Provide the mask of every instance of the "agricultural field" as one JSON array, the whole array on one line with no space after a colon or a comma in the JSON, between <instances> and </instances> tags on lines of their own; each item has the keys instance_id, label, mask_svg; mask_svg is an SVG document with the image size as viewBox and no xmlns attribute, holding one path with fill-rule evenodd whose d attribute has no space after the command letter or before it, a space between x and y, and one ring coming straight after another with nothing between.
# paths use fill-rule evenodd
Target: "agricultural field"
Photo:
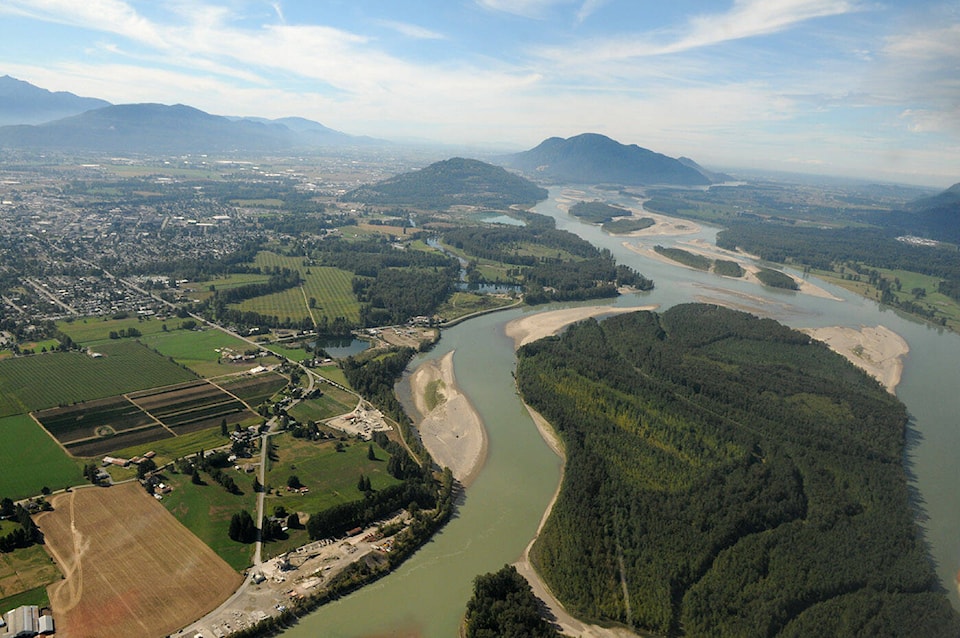
<instances>
[{"instance_id":1,"label":"agricultural field","mask_svg":"<svg viewBox=\"0 0 960 638\"><path fill-rule=\"evenodd\" d=\"M277 354L278 355L297 362L301 362L313 356L313 354L299 347L295 348L281 344L274 343L270 344L265 344L263 347Z\"/></svg>"},{"instance_id":2,"label":"agricultural field","mask_svg":"<svg viewBox=\"0 0 960 638\"><path fill-rule=\"evenodd\" d=\"M477 312L516 304L516 299L502 296L498 296L462 291L457 291L448 300L437 309L437 314L448 321Z\"/></svg>"},{"instance_id":3,"label":"agricultural field","mask_svg":"<svg viewBox=\"0 0 960 638\"><path fill-rule=\"evenodd\" d=\"M118 333L134 328L143 335L149 335L162 332L165 325L169 330L179 329L182 320L175 317L167 319L129 317L120 319L115 319L107 317L88 317L80 319L68 319L57 322L57 328L72 339L76 343L88 346L94 345L105 341L110 342L110 332Z\"/></svg>"},{"instance_id":4,"label":"agricultural field","mask_svg":"<svg viewBox=\"0 0 960 638\"><path fill-rule=\"evenodd\" d=\"M228 535L229 524L233 515L244 508L254 516L256 512L256 494L252 488L252 476L227 469L244 494L231 494L211 480L208 475L200 473L206 485L194 485L188 476L181 474L164 473L165 482L173 487L173 491L163 497L162 506L172 513L174 517L208 546L234 570L240 572L251 564L255 545L241 543L231 540Z\"/></svg>"},{"instance_id":5,"label":"agricultural field","mask_svg":"<svg viewBox=\"0 0 960 638\"><path fill-rule=\"evenodd\" d=\"M231 362L227 357L231 354L242 354L248 350L253 350L258 347L220 330L210 328L202 330L178 331L156 334L142 338L143 342L163 355L172 358L178 363L190 369L200 376L210 377L239 372L260 365L268 365L279 362L274 358L259 358L253 361Z\"/></svg>"},{"instance_id":6,"label":"agricultural field","mask_svg":"<svg viewBox=\"0 0 960 638\"><path fill-rule=\"evenodd\" d=\"M181 285L182 291L188 294L190 298L199 301L205 301L213 295L212 286L217 290L229 290L243 285L259 283L266 283L269 279L269 275L254 273L232 273L211 280L207 280L199 282L192 282Z\"/></svg>"},{"instance_id":7,"label":"agricultural field","mask_svg":"<svg viewBox=\"0 0 960 638\"><path fill-rule=\"evenodd\" d=\"M213 381L216 385L245 402L250 406L254 408L261 403L269 399L288 384L288 379L274 372L267 372L256 375L245 375L220 378Z\"/></svg>"},{"instance_id":8,"label":"agricultural field","mask_svg":"<svg viewBox=\"0 0 960 638\"><path fill-rule=\"evenodd\" d=\"M93 400L131 391L179 382L194 378L193 374L136 342L127 340L105 343L95 349L103 356L95 357L79 352L55 353L0 360L0 417L77 402Z\"/></svg>"},{"instance_id":9,"label":"agricultural field","mask_svg":"<svg viewBox=\"0 0 960 638\"><path fill-rule=\"evenodd\" d=\"M221 435L219 427L218 427L142 444L138 444L115 451L113 455L123 458L131 458L142 455L149 451L155 451L154 460L158 466L162 466L179 458L183 458L196 453L200 449L208 450L229 444L229 439ZM111 467L109 470L113 476L115 470Z\"/></svg>"},{"instance_id":10,"label":"agricultural field","mask_svg":"<svg viewBox=\"0 0 960 638\"><path fill-rule=\"evenodd\" d=\"M170 514L136 482L105 488L90 488L57 495L53 500L54 511L39 514L35 519L45 536L47 546L67 579L49 587L50 602L57 621L57 635L66 638L93 636L168 635L214 608L231 594L242 581L241 576Z\"/></svg>"},{"instance_id":11,"label":"agricultural field","mask_svg":"<svg viewBox=\"0 0 960 638\"><path fill-rule=\"evenodd\" d=\"M7 553L0 553L0 609L10 610L22 604L39 604L35 602L24 602L10 601L11 597L33 596L32 600L46 601L46 586L60 579L61 575L56 565L41 545L34 545Z\"/></svg>"},{"instance_id":12,"label":"agricultural field","mask_svg":"<svg viewBox=\"0 0 960 638\"><path fill-rule=\"evenodd\" d=\"M303 257L289 257L270 252L262 252L257 255L256 265L262 268L286 268L299 271L304 281L302 288L295 288L247 300L234 306L243 311L250 311L269 316L277 316L282 320L287 317L297 321L311 316L315 322L326 316L331 323L336 317L341 316L353 323L359 322L360 305L352 291L353 273L333 267L315 266L303 266ZM308 306L310 297L316 300L316 306L311 310Z\"/></svg>"},{"instance_id":13,"label":"agricultural field","mask_svg":"<svg viewBox=\"0 0 960 638\"><path fill-rule=\"evenodd\" d=\"M358 399L355 395L330 385L324 384L319 386L323 393L322 397L301 401L289 409L289 414L302 423L309 421L318 422L353 411L356 407Z\"/></svg>"},{"instance_id":14,"label":"agricultural field","mask_svg":"<svg viewBox=\"0 0 960 638\"><path fill-rule=\"evenodd\" d=\"M34 416L48 432L62 444L66 446L81 439L112 436L128 430L138 429L150 425L157 425L157 422L128 399L121 395L62 407L53 408L36 412Z\"/></svg>"},{"instance_id":15,"label":"agricultural field","mask_svg":"<svg viewBox=\"0 0 960 638\"><path fill-rule=\"evenodd\" d=\"M173 432L178 434L194 432L218 426L224 418L232 424L241 423L259 418L246 407L242 402L211 383L202 380L130 394L129 398L141 409L157 419Z\"/></svg>"},{"instance_id":16,"label":"agricultural field","mask_svg":"<svg viewBox=\"0 0 960 638\"><path fill-rule=\"evenodd\" d=\"M11 444L0 445L0 497L8 497L15 500L40 494L43 486L55 490L84 482L80 465L66 454L63 450L30 416L24 414L0 418L0 437L6 442L16 442Z\"/></svg>"}]
</instances>

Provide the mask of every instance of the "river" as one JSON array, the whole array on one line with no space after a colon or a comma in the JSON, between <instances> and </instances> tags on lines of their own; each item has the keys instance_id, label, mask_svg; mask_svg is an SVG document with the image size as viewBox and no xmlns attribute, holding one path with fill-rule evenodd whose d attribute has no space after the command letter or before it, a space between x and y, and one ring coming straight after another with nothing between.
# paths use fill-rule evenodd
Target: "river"
<instances>
[{"instance_id":1,"label":"river","mask_svg":"<svg viewBox=\"0 0 960 638\"><path fill-rule=\"evenodd\" d=\"M488 461L447 526L393 574L306 617L283 635L295 638L381 636L454 638L471 591L473 577L515 561L529 542L559 478L559 461L544 443L517 397L512 376L515 362L512 343L502 332L506 322L534 310L522 308L481 316L445 331L436 348L417 361L434 359L454 349L455 374L461 388L477 408L487 428L489 443ZM956 608L960 608L954 578L960 563L960 511L952 488L960 484L960 393L957 388L960 336L911 319L831 285L820 284L843 302L767 288L651 260L622 246L624 238L613 237L564 213L556 204L560 189L551 189L550 198L534 210L557 218L557 226L580 235L599 247L611 249L619 262L630 265L655 281L656 288L648 293L621 296L612 305L627 307L659 303L662 309L683 302L705 299L732 303L796 327L884 325L907 340L910 350L897 394L910 410L906 462L918 517L929 544L938 575ZM695 235L633 239L649 247L697 238L712 242L718 229L705 227ZM398 391L408 401L409 387L402 381Z\"/></svg>"}]
</instances>

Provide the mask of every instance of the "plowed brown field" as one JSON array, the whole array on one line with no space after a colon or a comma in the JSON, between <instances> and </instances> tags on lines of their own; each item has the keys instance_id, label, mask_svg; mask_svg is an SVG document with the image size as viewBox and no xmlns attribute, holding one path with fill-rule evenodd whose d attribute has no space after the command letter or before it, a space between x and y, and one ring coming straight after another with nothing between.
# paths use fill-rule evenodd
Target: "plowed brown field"
<instances>
[{"instance_id":1,"label":"plowed brown field","mask_svg":"<svg viewBox=\"0 0 960 638\"><path fill-rule=\"evenodd\" d=\"M202 616L227 598L241 584L242 578L135 482L105 488L86 488L58 495L51 500L55 510L41 514L35 519L45 536L47 546L65 575L65 579L50 586L48 591L57 626L57 635L63 638L101 638L109 636L166 636Z\"/></svg>"}]
</instances>

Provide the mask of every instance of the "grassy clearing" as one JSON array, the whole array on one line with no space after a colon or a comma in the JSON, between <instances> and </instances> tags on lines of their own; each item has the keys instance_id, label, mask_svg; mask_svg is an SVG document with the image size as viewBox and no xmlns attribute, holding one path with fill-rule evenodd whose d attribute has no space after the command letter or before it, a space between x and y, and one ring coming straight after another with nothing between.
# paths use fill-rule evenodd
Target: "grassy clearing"
<instances>
[{"instance_id":1,"label":"grassy clearing","mask_svg":"<svg viewBox=\"0 0 960 638\"><path fill-rule=\"evenodd\" d=\"M34 602L18 603L14 600L11 606L11 598L26 596L29 600L46 599L46 585L59 580L61 575L55 563L40 544L6 553L0 553L0 609L9 610L23 604L39 604Z\"/></svg>"},{"instance_id":2,"label":"grassy clearing","mask_svg":"<svg viewBox=\"0 0 960 638\"><path fill-rule=\"evenodd\" d=\"M223 331L214 329L179 331L151 335L142 339L144 343L155 349L163 355L171 357L178 363L183 365L203 377L210 377L239 372L260 365L268 365L277 361L260 359L241 363L233 363L221 359L221 352L225 347L234 353L241 354L247 350L256 349L253 345Z\"/></svg>"},{"instance_id":3,"label":"grassy clearing","mask_svg":"<svg viewBox=\"0 0 960 638\"><path fill-rule=\"evenodd\" d=\"M312 357L312 353L310 353L301 348L293 348L280 344L267 344L262 346L278 355L297 362L300 362L308 358Z\"/></svg>"},{"instance_id":4,"label":"grassy clearing","mask_svg":"<svg viewBox=\"0 0 960 638\"><path fill-rule=\"evenodd\" d=\"M444 382L440 379L436 379L429 382L425 389L424 396L424 400L428 411L431 411L439 405L443 403L445 397L442 391L445 387Z\"/></svg>"},{"instance_id":5,"label":"grassy clearing","mask_svg":"<svg viewBox=\"0 0 960 638\"><path fill-rule=\"evenodd\" d=\"M162 332L165 324L169 330L178 329L182 320L177 318L171 318L167 320L131 317L120 319L115 319L104 317L88 317L83 319L63 320L57 322L57 328L69 336L76 343L84 345L90 345L109 340L110 332L126 331L133 327L143 335L149 335Z\"/></svg>"},{"instance_id":6,"label":"grassy clearing","mask_svg":"<svg viewBox=\"0 0 960 638\"><path fill-rule=\"evenodd\" d=\"M300 402L291 408L289 412L297 421L302 422L313 421L318 422L350 412L356 408L357 402L356 397L337 389L324 386L324 395L319 398Z\"/></svg>"},{"instance_id":7,"label":"grassy clearing","mask_svg":"<svg viewBox=\"0 0 960 638\"><path fill-rule=\"evenodd\" d=\"M120 393L175 383L194 378L193 374L134 341L116 341L99 345L96 351L105 356L96 358L80 352L54 353L0 360L0 417L71 403L107 397Z\"/></svg>"},{"instance_id":8,"label":"grassy clearing","mask_svg":"<svg viewBox=\"0 0 960 638\"><path fill-rule=\"evenodd\" d=\"M277 460L272 463L266 478L266 484L274 489L266 497L265 512L272 513L277 506L282 506L289 512L304 512L312 514L338 504L360 500L364 496L356 487L361 474L370 478L373 489L378 490L401 482L388 474L386 468L389 455L373 443L377 460L369 460L367 456L369 443L353 441L347 444L343 452L337 452L333 441L311 442L284 434L271 438L275 445ZM304 495L287 491L287 480L293 474L310 490Z\"/></svg>"},{"instance_id":9,"label":"grassy clearing","mask_svg":"<svg viewBox=\"0 0 960 638\"><path fill-rule=\"evenodd\" d=\"M36 605L39 607L49 607L49 598L46 585L44 585L6 598L0 599L0 609L4 609L11 610L24 605Z\"/></svg>"},{"instance_id":10,"label":"grassy clearing","mask_svg":"<svg viewBox=\"0 0 960 638\"><path fill-rule=\"evenodd\" d=\"M332 365L324 365L313 369L312 371L322 377L340 385L346 388L351 388L351 386L347 380L343 372L339 367ZM320 388L326 391L328 386L323 384Z\"/></svg>"},{"instance_id":11,"label":"grassy clearing","mask_svg":"<svg viewBox=\"0 0 960 638\"><path fill-rule=\"evenodd\" d=\"M243 491L242 495L231 494L218 485L206 474L202 474L206 485L193 485L189 478L181 474L165 473L166 481L173 487L173 491L165 496L161 502L177 519L237 571L241 571L251 564L254 546L233 541L228 536L229 523L233 514L243 509L256 516L256 496L251 487L252 477L228 470L234 474L234 479Z\"/></svg>"},{"instance_id":12,"label":"grassy clearing","mask_svg":"<svg viewBox=\"0 0 960 638\"><path fill-rule=\"evenodd\" d=\"M459 291L452 295L450 299L438 308L437 313L448 321L476 312L497 308L505 307L514 304L517 300L506 297Z\"/></svg>"}]
</instances>

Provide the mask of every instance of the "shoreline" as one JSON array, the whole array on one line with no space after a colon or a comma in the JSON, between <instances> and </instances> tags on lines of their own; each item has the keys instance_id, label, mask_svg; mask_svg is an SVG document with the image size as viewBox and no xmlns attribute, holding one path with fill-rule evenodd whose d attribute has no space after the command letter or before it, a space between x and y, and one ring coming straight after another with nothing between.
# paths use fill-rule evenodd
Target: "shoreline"
<instances>
[{"instance_id":1,"label":"shoreline","mask_svg":"<svg viewBox=\"0 0 960 638\"><path fill-rule=\"evenodd\" d=\"M544 441L561 460L560 476L555 490L541 518L535 534L518 560L513 563L519 573L527 580L536 596L543 602L562 634L587 638L624 638L642 635L625 627L605 627L585 623L572 616L555 596L530 561L530 552L552 511L563 483L566 459L562 441L550 423L540 414L524 402L526 408ZM596 306L548 311L516 319L505 325L505 334L514 340L515 349L538 339L557 334L572 323L596 316L657 309L658 304L639 307L623 308L600 307Z\"/></svg>"},{"instance_id":2,"label":"shoreline","mask_svg":"<svg viewBox=\"0 0 960 638\"><path fill-rule=\"evenodd\" d=\"M488 452L486 430L477 412L466 396L459 389L454 375L453 362L454 351L450 351L439 359L425 362L414 371L410 378L411 394L420 418L416 426L423 443L439 467L450 467L454 477L466 488L471 484L482 468ZM427 404L427 394L431 386L435 388L437 403L430 409Z\"/></svg>"},{"instance_id":3,"label":"shoreline","mask_svg":"<svg viewBox=\"0 0 960 638\"><path fill-rule=\"evenodd\" d=\"M890 394L896 394L895 390L901 379L904 359L909 353L909 345L899 334L881 325L873 327L861 325L859 329L842 326L800 329L800 331L825 344L833 351L841 355L881 383Z\"/></svg>"}]
</instances>

